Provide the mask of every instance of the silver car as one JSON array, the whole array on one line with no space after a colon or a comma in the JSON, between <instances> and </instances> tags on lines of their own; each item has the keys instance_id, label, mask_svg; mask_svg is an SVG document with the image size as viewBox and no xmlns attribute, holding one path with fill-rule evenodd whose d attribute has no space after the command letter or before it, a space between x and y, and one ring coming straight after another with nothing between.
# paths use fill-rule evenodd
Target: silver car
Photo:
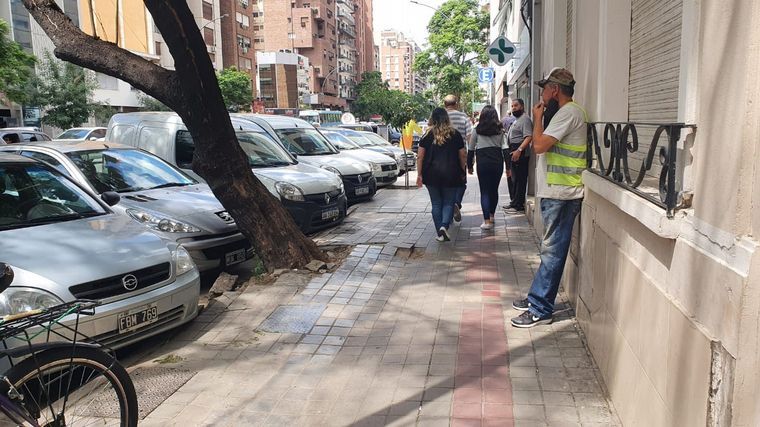
<instances>
[{"instance_id":1,"label":"silver car","mask_svg":"<svg viewBox=\"0 0 760 427\"><path fill-rule=\"evenodd\" d=\"M0 259L14 268L15 278L11 287L0 295L0 317L36 309L42 309L78 299L100 300L103 304L97 308L95 315L81 318L80 331L107 345L117 348L170 329L193 319L197 314L200 283L199 274L187 250L174 242L164 240L127 216L113 212L105 202L95 197L67 177L45 164L22 156L0 153ZM107 193L102 197L111 204L118 202L118 195Z\"/></svg>"},{"instance_id":2,"label":"silver car","mask_svg":"<svg viewBox=\"0 0 760 427\"><path fill-rule=\"evenodd\" d=\"M100 194L111 191L120 194L121 200L114 209L147 226L166 239L174 241L188 250L200 271L234 265L252 257L253 251L251 244L239 230L234 221L215 197L207 185L199 183L170 164L147 152L118 144L94 142L66 143L61 141L43 144L17 144L10 146L0 146L0 152L9 151L42 161L56 168L93 193Z\"/></svg>"},{"instance_id":3,"label":"silver car","mask_svg":"<svg viewBox=\"0 0 760 427\"><path fill-rule=\"evenodd\" d=\"M394 145L384 139L376 133L359 131L360 135L374 144L374 146L384 150L390 150L390 152L394 153L396 159L399 160L400 169L402 173L407 170L414 170L416 167L416 163L417 155L411 150L405 150L396 145Z\"/></svg>"}]
</instances>

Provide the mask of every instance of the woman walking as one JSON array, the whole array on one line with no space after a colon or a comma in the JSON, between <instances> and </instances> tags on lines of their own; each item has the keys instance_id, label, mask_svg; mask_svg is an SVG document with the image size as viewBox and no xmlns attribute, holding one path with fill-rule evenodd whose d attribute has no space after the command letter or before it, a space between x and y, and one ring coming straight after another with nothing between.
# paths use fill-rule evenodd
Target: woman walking
<instances>
[{"instance_id":1,"label":"woman walking","mask_svg":"<svg viewBox=\"0 0 760 427\"><path fill-rule=\"evenodd\" d=\"M480 228L484 230L490 230L494 228L494 217L498 203L498 189L504 169L504 159L502 151L504 137L503 126L494 107L487 105L482 109L477 126L468 144L469 151L468 158L468 173L473 174L473 163L477 159L477 172L481 196L481 205L484 221Z\"/></svg>"},{"instance_id":2,"label":"woman walking","mask_svg":"<svg viewBox=\"0 0 760 427\"><path fill-rule=\"evenodd\" d=\"M457 200L458 190L466 180L465 168L466 164L466 151L462 135L451 126L447 111L442 108L436 108L432 113L428 130L420 141L418 149L418 171L417 186L420 187L424 184L428 190L431 200L433 221L438 234L437 241L450 241L448 229L452 221L454 213L454 205Z\"/></svg>"}]
</instances>

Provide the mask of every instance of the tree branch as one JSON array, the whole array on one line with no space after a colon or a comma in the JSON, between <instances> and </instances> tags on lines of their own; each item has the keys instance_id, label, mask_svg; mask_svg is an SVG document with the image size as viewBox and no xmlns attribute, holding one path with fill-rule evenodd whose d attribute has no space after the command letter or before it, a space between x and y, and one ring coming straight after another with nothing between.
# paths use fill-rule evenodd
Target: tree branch
<instances>
[{"instance_id":1,"label":"tree branch","mask_svg":"<svg viewBox=\"0 0 760 427\"><path fill-rule=\"evenodd\" d=\"M28 11L51 39L56 47L54 53L56 57L89 69L123 80L141 91L154 94L154 98L173 108L178 106L181 97L181 93L176 73L153 63L144 58L119 47L115 44L86 34L78 28L53 0L22 0Z\"/></svg>"}]
</instances>

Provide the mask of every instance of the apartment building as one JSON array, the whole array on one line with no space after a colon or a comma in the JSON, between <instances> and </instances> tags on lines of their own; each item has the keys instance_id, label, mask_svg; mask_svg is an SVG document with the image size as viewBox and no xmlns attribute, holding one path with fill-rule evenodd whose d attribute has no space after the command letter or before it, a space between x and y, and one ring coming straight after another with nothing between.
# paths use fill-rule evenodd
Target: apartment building
<instances>
[{"instance_id":1,"label":"apartment building","mask_svg":"<svg viewBox=\"0 0 760 427\"><path fill-rule=\"evenodd\" d=\"M381 37L379 65L383 80L388 82L389 88L404 91L410 94L421 93L427 86L424 80L413 72L412 67L415 55L420 49L414 41L405 37L403 33L393 30L386 30L381 33Z\"/></svg>"},{"instance_id":2,"label":"apartment building","mask_svg":"<svg viewBox=\"0 0 760 427\"><path fill-rule=\"evenodd\" d=\"M360 27L356 22L355 12L361 9L359 5L365 0L336 0L336 9L338 33L338 66L339 88L339 96L344 99L350 102L355 98L355 90L359 69L357 62L357 41L358 43L357 31Z\"/></svg>"},{"instance_id":3,"label":"apartment building","mask_svg":"<svg viewBox=\"0 0 760 427\"><path fill-rule=\"evenodd\" d=\"M311 86L310 81L310 70L308 58L302 55L288 52L257 52L256 57L258 73L257 81L258 91L265 108L292 109L299 108L302 101L310 95Z\"/></svg>"},{"instance_id":4,"label":"apartment building","mask_svg":"<svg viewBox=\"0 0 760 427\"><path fill-rule=\"evenodd\" d=\"M250 74L252 83L256 78L256 51L253 45L255 38L255 28L261 24L254 24L254 21L260 21L260 17L254 18L255 8L248 0L219 0L220 6L220 26L222 45L221 51L223 68L235 67ZM256 96L255 85L251 84L254 99Z\"/></svg>"},{"instance_id":5,"label":"apartment building","mask_svg":"<svg viewBox=\"0 0 760 427\"><path fill-rule=\"evenodd\" d=\"M362 73L377 70L375 58L375 45L373 29L373 4L372 0L355 0L356 8L355 16L357 35L356 45L357 57L357 74L360 78Z\"/></svg>"}]
</instances>

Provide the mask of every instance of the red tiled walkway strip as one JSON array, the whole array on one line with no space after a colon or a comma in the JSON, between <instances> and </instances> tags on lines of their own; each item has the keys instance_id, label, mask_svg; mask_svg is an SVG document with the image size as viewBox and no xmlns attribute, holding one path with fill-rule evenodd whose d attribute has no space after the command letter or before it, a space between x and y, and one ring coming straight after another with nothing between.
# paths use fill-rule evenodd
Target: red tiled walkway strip
<instances>
[{"instance_id":1,"label":"red tiled walkway strip","mask_svg":"<svg viewBox=\"0 0 760 427\"><path fill-rule=\"evenodd\" d=\"M508 371L508 354L502 308L501 304L484 304L478 309L467 309L463 311L460 325L457 363L452 413L452 426L510 426L514 425L511 388Z\"/></svg>"}]
</instances>

